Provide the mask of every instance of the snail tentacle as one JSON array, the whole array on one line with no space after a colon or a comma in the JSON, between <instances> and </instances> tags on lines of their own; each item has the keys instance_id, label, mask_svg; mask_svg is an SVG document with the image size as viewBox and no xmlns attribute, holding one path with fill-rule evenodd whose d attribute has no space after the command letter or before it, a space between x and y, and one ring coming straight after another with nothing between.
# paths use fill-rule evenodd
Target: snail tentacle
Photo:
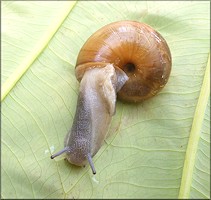
<instances>
[{"instance_id":1,"label":"snail tentacle","mask_svg":"<svg viewBox=\"0 0 211 200\"><path fill-rule=\"evenodd\" d=\"M69 146L66 146L65 148L56 153L52 155L51 154L51 159L55 159L54 158L61 155L62 154L67 152L71 152L71 150Z\"/></svg>"}]
</instances>

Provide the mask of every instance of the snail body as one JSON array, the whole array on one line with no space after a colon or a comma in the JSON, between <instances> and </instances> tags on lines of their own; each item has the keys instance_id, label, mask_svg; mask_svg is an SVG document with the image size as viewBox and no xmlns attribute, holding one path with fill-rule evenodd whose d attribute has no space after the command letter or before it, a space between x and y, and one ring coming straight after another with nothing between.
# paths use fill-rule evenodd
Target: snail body
<instances>
[{"instance_id":1,"label":"snail body","mask_svg":"<svg viewBox=\"0 0 211 200\"><path fill-rule=\"evenodd\" d=\"M73 150L67 153L67 157L68 161L76 165L83 166L87 161L86 156L88 152L91 156L95 155L101 146L107 132L111 119L115 112L116 96L116 89L118 84L116 74L114 69L112 65L108 65L101 69L97 68L90 70L85 73L80 85L80 88L76 113L74 119L72 128L70 134L68 134L65 140L65 146L70 146ZM127 80L127 76L125 76L125 81ZM90 77L94 77L91 80Z\"/></svg>"},{"instance_id":2,"label":"snail body","mask_svg":"<svg viewBox=\"0 0 211 200\"><path fill-rule=\"evenodd\" d=\"M70 131L66 136L64 142L65 148L57 153L51 156L52 159L66 152L66 159L71 163L80 166L84 166L88 160L94 175L96 172L92 161L92 157L97 153L101 146L103 142L105 137L112 117L115 113L116 101L116 93L118 92L128 79L127 75L122 71L116 72L112 64L109 64L102 68L93 68L85 72L83 78L80 83L79 95L78 98L77 105L72 127Z\"/></svg>"},{"instance_id":3,"label":"snail body","mask_svg":"<svg viewBox=\"0 0 211 200\"><path fill-rule=\"evenodd\" d=\"M65 152L67 160L71 163L80 166L85 165L88 160L94 175L96 172L92 158L99 150L106 135L111 119L115 112L115 107L117 95L119 99L129 102L139 102L155 95L164 87L168 80L171 69L171 54L168 45L162 36L148 25L133 21L121 21L106 25L90 36L81 49L77 59L75 71L76 77L80 83L80 87L76 112L71 130L67 135L64 142L65 148L59 152L51 156L51 159Z\"/></svg>"}]
</instances>

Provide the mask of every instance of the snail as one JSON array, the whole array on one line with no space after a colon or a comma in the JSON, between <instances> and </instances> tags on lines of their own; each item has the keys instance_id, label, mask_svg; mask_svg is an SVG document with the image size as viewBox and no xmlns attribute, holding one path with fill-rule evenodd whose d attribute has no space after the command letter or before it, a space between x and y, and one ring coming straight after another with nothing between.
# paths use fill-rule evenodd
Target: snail
<instances>
[{"instance_id":1,"label":"snail","mask_svg":"<svg viewBox=\"0 0 211 200\"><path fill-rule=\"evenodd\" d=\"M80 166L84 166L88 161L94 175L96 172L92 158L99 150L106 136L112 117L115 113L116 98L128 102L140 102L149 98L157 94L166 84L170 75L172 62L170 50L165 40L160 34L147 24L134 21L119 21L107 25L103 27L90 36L81 49L78 56L76 64L75 73L77 79L80 83L79 93L76 111L71 130L67 135L64 141L64 149L51 156L52 159L66 152L66 159L71 163Z\"/></svg>"}]
</instances>

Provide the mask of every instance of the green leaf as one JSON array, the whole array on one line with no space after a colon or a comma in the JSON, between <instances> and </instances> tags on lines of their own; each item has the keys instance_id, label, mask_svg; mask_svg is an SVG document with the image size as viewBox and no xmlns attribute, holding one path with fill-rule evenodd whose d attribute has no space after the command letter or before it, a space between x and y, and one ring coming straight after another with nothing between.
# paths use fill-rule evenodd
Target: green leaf
<instances>
[{"instance_id":1,"label":"green leaf","mask_svg":"<svg viewBox=\"0 0 211 200\"><path fill-rule=\"evenodd\" d=\"M183 170L183 173L179 197L189 198L191 189L193 190L193 194L196 193L193 197L194 198L196 194L199 195L198 198L209 198L209 192L208 188L201 187L209 184L209 180L206 177L209 177L209 159L208 161L210 151L209 148L209 144L210 135L208 134L209 128L207 131L208 125L208 120L205 115L205 110L208 111L209 108L207 104L209 98L210 90L210 85L209 87L210 79L210 58L209 58L205 74L203 83L194 116L192 127L189 138ZM204 181L204 185L198 185L196 188L195 185L198 184L203 183ZM205 167L201 166L201 163L205 164ZM196 172L193 174L193 170ZM204 161L201 160L204 159Z\"/></svg>"},{"instance_id":2,"label":"green leaf","mask_svg":"<svg viewBox=\"0 0 211 200\"><path fill-rule=\"evenodd\" d=\"M2 39L2 94L1 98L2 108L1 166L2 182L1 198L161 198L210 198L210 91L209 70L210 12L209 8L210 2L189 1L183 2L147 1L97 1L93 2L51 1L3 1L2 6L2 25L1 29ZM97 173L94 177L89 166L84 168L74 166L64 161L63 157L53 160L49 159L51 154L63 148L64 137L71 127L75 111L79 84L76 79L74 72L75 64L79 50L90 35L103 26L112 22L120 20L134 20L147 23L163 35L170 47L173 61L171 76L166 86L158 95L140 104L128 104L118 101L116 112L109 129L108 136L100 150L94 157L94 162Z\"/></svg>"}]
</instances>

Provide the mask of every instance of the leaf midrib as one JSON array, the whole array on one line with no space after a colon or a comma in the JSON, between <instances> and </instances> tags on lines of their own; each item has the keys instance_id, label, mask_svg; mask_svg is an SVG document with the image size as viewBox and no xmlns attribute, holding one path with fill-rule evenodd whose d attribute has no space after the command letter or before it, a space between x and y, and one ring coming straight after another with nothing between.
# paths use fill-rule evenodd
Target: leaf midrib
<instances>
[{"instance_id":1,"label":"leaf midrib","mask_svg":"<svg viewBox=\"0 0 211 200\"><path fill-rule=\"evenodd\" d=\"M6 81L3 85L2 88L1 101L2 103L5 98L15 86L21 78L27 71L32 65L47 46L56 33L63 23L75 5L77 1L68 1L66 2L62 2L64 3L64 7L60 11L57 16L56 21L53 21L52 23L46 31L42 38L41 38L32 50L31 52L17 68L13 73Z\"/></svg>"},{"instance_id":2,"label":"leaf midrib","mask_svg":"<svg viewBox=\"0 0 211 200\"><path fill-rule=\"evenodd\" d=\"M190 195L190 191L192 180L193 173L196 157L197 150L200 137L200 133L205 113L209 98L210 92L210 54L209 54L203 82L201 89L194 116L191 130L186 153L185 158L182 176L181 184L179 194L179 199L188 199Z\"/></svg>"}]
</instances>

